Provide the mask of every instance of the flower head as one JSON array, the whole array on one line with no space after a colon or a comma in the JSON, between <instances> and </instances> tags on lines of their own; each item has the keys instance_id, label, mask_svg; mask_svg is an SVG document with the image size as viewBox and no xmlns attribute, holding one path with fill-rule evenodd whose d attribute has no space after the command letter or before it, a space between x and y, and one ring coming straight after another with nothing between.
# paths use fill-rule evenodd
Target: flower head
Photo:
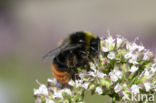
<instances>
[{"instance_id":1,"label":"flower head","mask_svg":"<svg viewBox=\"0 0 156 103\"><path fill-rule=\"evenodd\" d=\"M48 85L40 84L40 85L39 89L34 89L34 93L37 103L84 103L84 101L83 97L85 93L85 91L91 91L94 95L94 93L98 93L100 95L108 95L115 96L112 98L117 98L117 100L128 101L130 100L131 94L145 93L149 94L154 93L156 92L156 60L150 50L145 49L145 47L134 42L132 43L127 40L123 37L122 36L112 37L109 32L109 35L101 38L100 42L101 44L101 50L99 54L98 54L90 60L88 62L89 65L81 65L83 66L77 68L78 70L77 74L75 74L79 77L73 80L71 79L68 83L68 84L63 85L59 83L56 79L57 78L52 78L48 79Z\"/></svg>"},{"instance_id":2,"label":"flower head","mask_svg":"<svg viewBox=\"0 0 156 103\"><path fill-rule=\"evenodd\" d=\"M95 91L95 93L96 91L99 95L103 93L103 90L99 87L97 87Z\"/></svg>"},{"instance_id":3,"label":"flower head","mask_svg":"<svg viewBox=\"0 0 156 103\"><path fill-rule=\"evenodd\" d=\"M134 65L133 65L130 70L132 73L136 72L139 68Z\"/></svg>"},{"instance_id":4,"label":"flower head","mask_svg":"<svg viewBox=\"0 0 156 103\"><path fill-rule=\"evenodd\" d=\"M45 85L41 84L39 88L40 89L34 89L34 95L42 94L43 95L48 95L48 90Z\"/></svg>"},{"instance_id":5,"label":"flower head","mask_svg":"<svg viewBox=\"0 0 156 103\"><path fill-rule=\"evenodd\" d=\"M136 85L132 85L131 89L132 93L137 94L139 93L139 87Z\"/></svg>"},{"instance_id":6,"label":"flower head","mask_svg":"<svg viewBox=\"0 0 156 103\"><path fill-rule=\"evenodd\" d=\"M114 89L116 93L117 93L122 90L122 86L118 83L115 87Z\"/></svg>"},{"instance_id":7,"label":"flower head","mask_svg":"<svg viewBox=\"0 0 156 103\"><path fill-rule=\"evenodd\" d=\"M107 57L110 59L114 59L115 57L115 53L111 52L110 52Z\"/></svg>"}]
</instances>

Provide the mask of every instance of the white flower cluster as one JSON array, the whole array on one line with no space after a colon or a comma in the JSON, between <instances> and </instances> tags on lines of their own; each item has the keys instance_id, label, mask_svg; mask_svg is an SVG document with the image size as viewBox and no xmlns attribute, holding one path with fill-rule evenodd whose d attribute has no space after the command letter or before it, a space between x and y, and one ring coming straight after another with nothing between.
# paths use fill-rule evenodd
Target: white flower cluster
<instances>
[{"instance_id":1,"label":"white flower cluster","mask_svg":"<svg viewBox=\"0 0 156 103\"><path fill-rule=\"evenodd\" d=\"M48 84L46 87L44 84L40 84L39 82L40 87L38 89L34 89L34 95L36 99L35 103L65 103L82 102L83 93L82 90L76 91L75 88L68 87L70 86L68 85L66 88L65 86L62 90L62 84L58 83L56 79L57 78L51 78L49 79L48 80ZM71 83L73 82L70 82L68 83L72 85L76 82ZM86 84L85 83L84 88L88 89L86 88L87 84ZM79 83L78 82L77 80L77 87ZM72 97L74 96L80 96L78 97Z\"/></svg>"},{"instance_id":2,"label":"white flower cluster","mask_svg":"<svg viewBox=\"0 0 156 103\"><path fill-rule=\"evenodd\" d=\"M89 70L84 66L78 68L78 75L80 78L76 80L70 80L68 84L62 89L58 87L59 83L56 82L56 79L50 79L49 78L48 83L52 84L47 86L43 85L40 85L39 89L34 89L34 94L36 98L36 101L41 101L44 103L69 103L73 102L74 103L78 103L82 102L83 103L83 96L85 91L91 91L100 95L108 95L112 97L116 100L128 101L127 98L130 98L131 94L146 93L152 93L156 92L156 61L154 58L153 54L149 50L145 49L143 45L139 45L134 42L132 43L129 42L124 38L120 36L113 37L110 35L106 36L108 37L101 38L101 52L97 57L93 58L92 62L89 63ZM42 103L40 102L35 102L38 103Z\"/></svg>"}]
</instances>

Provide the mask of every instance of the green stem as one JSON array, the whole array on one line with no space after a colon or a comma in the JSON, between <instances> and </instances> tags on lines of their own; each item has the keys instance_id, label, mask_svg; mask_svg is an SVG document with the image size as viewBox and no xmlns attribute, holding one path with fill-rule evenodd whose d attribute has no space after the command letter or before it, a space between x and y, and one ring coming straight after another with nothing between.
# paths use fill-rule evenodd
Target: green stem
<instances>
[{"instance_id":1,"label":"green stem","mask_svg":"<svg viewBox=\"0 0 156 103\"><path fill-rule=\"evenodd\" d=\"M116 99L115 97L112 97L112 103L115 103Z\"/></svg>"}]
</instances>

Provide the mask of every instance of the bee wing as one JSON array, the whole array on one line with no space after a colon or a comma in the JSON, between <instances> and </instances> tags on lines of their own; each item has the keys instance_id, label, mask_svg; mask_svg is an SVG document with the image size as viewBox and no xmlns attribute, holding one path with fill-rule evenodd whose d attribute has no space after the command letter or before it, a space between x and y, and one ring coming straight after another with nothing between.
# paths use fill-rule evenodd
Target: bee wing
<instances>
[{"instance_id":1,"label":"bee wing","mask_svg":"<svg viewBox=\"0 0 156 103\"><path fill-rule=\"evenodd\" d=\"M45 55L43 56L42 60L45 61L46 61L52 58L60 53L60 52L74 49L78 47L81 47L83 45L79 44L74 45L76 44L72 44L64 43L64 44L55 49L51 50Z\"/></svg>"},{"instance_id":2,"label":"bee wing","mask_svg":"<svg viewBox=\"0 0 156 103\"><path fill-rule=\"evenodd\" d=\"M54 49L49 51L49 52L41 58L43 59L41 60L46 61L52 58L56 55L58 55L61 51L61 49L65 48L68 44L67 43L63 43L62 45L57 48Z\"/></svg>"},{"instance_id":3,"label":"bee wing","mask_svg":"<svg viewBox=\"0 0 156 103\"><path fill-rule=\"evenodd\" d=\"M82 44L71 44L67 45L64 49L61 50L64 51L71 50L82 46Z\"/></svg>"}]
</instances>

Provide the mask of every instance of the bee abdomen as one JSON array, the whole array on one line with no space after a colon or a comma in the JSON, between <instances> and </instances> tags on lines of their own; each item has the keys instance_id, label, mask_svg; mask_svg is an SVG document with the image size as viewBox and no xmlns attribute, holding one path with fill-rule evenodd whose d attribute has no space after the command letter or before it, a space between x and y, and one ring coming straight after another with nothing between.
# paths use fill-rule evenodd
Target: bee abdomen
<instances>
[{"instance_id":1,"label":"bee abdomen","mask_svg":"<svg viewBox=\"0 0 156 103\"><path fill-rule=\"evenodd\" d=\"M64 84L68 83L71 78L71 76L68 72L56 70L58 69L56 68L55 64L52 64L52 68L53 74L55 77L60 83Z\"/></svg>"}]
</instances>

